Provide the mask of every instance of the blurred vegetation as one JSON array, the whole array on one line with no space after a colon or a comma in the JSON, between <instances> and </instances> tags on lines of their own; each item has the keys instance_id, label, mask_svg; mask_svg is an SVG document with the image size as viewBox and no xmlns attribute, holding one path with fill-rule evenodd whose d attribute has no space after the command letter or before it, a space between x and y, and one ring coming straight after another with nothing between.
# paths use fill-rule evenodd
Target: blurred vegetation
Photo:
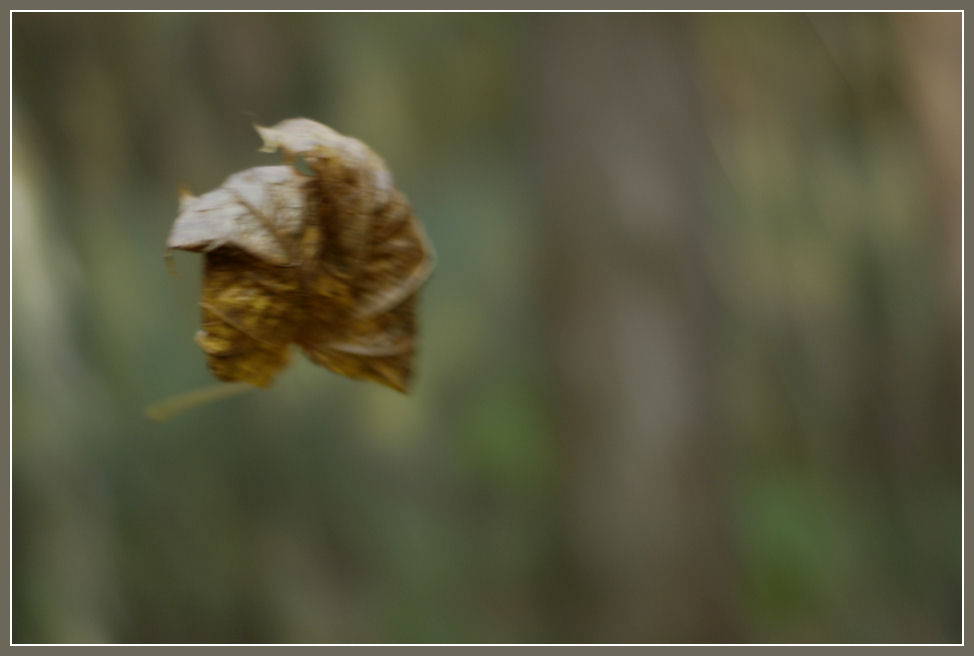
<instances>
[{"instance_id":1,"label":"blurred vegetation","mask_svg":"<svg viewBox=\"0 0 974 656\"><path fill-rule=\"evenodd\" d=\"M661 641L958 642L961 628L960 238L960 14L723 15L335 14L17 14L13 15L13 642L466 642ZM250 125L305 115L365 141L386 159L437 246L439 265L421 300L421 351L412 395L343 379L298 358L273 387L209 405L161 425L144 418L147 403L212 381L195 343L201 258L177 252L171 276L161 257L181 184L203 193L244 167L270 163Z\"/></svg>"}]
</instances>

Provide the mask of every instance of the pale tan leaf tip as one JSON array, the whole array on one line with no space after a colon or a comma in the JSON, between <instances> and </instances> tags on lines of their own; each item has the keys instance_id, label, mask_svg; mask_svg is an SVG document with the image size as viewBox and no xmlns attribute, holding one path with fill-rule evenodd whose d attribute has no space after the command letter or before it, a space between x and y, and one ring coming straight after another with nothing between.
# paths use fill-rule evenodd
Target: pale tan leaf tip
<instances>
[{"instance_id":1,"label":"pale tan leaf tip","mask_svg":"<svg viewBox=\"0 0 974 656\"><path fill-rule=\"evenodd\" d=\"M180 185L178 190L179 200L179 207L180 211L185 210L188 205L196 198L185 185Z\"/></svg>"},{"instance_id":2,"label":"pale tan leaf tip","mask_svg":"<svg viewBox=\"0 0 974 656\"><path fill-rule=\"evenodd\" d=\"M304 227L307 200L303 187L308 179L290 166L266 166L247 169L231 176L218 188L198 197L183 195L180 199L180 212L172 228L167 244L167 248L206 252L225 245L232 245L275 264L287 264L290 256L280 243L281 236L291 236Z\"/></svg>"},{"instance_id":3,"label":"pale tan leaf tip","mask_svg":"<svg viewBox=\"0 0 974 656\"><path fill-rule=\"evenodd\" d=\"M329 127L306 118L297 118L282 121L273 127L255 126L264 143L261 152L272 152L278 148L296 153L307 153L318 147L334 147L338 144L352 142L357 140L340 134Z\"/></svg>"},{"instance_id":4,"label":"pale tan leaf tip","mask_svg":"<svg viewBox=\"0 0 974 656\"><path fill-rule=\"evenodd\" d=\"M276 151L278 147L274 139L273 131L269 128L255 124L253 126L258 133L262 140L262 145L258 150L258 152L272 153Z\"/></svg>"}]
</instances>

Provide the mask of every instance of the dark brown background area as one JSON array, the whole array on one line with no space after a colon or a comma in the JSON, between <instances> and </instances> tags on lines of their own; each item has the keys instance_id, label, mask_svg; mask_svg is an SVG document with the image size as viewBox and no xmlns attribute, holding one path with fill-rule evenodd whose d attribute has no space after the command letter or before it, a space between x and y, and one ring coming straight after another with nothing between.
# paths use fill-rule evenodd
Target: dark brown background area
<instances>
[{"instance_id":1,"label":"dark brown background area","mask_svg":"<svg viewBox=\"0 0 974 656\"><path fill-rule=\"evenodd\" d=\"M21 642L951 642L960 641L961 550L960 319L960 14L212 14L17 14L13 20L13 640ZM337 377L298 358L273 388L212 404L159 425L144 419L147 403L211 382L195 344L200 257L177 253L171 276L161 258L181 183L200 194L245 167L272 163L250 125L306 115L365 141L385 157L437 246L439 265L421 300L422 347L412 396Z\"/></svg>"}]
</instances>

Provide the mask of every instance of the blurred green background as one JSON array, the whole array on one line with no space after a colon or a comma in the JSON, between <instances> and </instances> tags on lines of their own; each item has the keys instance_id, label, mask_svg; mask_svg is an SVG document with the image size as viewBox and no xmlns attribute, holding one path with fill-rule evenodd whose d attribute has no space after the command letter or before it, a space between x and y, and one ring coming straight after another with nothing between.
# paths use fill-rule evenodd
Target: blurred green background
<instances>
[{"instance_id":1,"label":"blurred green background","mask_svg":"<svg viewBox=\"0 0 974 656\"><path fill-rule=\"evenodd\" d=\"M17 14L13 15L13 641L24 642L958 642L961 628L960 14ZM177 252L171 274L162 258L181 183L200 194L250 165L273 164L250 125L310 117L365 141L386 159L438 249L439 265L421 300L421 351L412 395L341 378L298 357L272 388L224 400L157 425L143 415L151 402L213 382L196 344L201 257Z\"/></svg>"}]
</instances>

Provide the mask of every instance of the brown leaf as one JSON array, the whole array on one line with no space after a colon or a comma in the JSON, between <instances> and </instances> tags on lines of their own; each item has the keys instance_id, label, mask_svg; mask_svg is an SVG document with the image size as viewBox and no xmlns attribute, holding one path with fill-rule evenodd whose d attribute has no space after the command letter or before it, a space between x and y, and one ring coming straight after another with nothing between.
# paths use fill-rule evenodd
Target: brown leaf
<instances>
[{"instance_id":1,"label":"brown leaf","mask_svg":"<svg viewBox=\"0 0 974 656\"><path fill-rule=\"evenodd\" d=\"M209 368L219 379L269 386L275 374L287 364L290 344L297 344L313 362L349 377L374 380L404 392L408 390L416 346L416 295L433 270L433 249L403 194L394 188L393 179L382 159L361 142L308 119L290 119L270 128L256 127L264 141L263 151L281 150L288 161L304 159L313 173L309 176L290 166L257 167L232 175L221 187L197 198L184 194L166 247L206 253L202 299L202 327L195 340L208 355Z\"/></svg>"}]
</instances>

